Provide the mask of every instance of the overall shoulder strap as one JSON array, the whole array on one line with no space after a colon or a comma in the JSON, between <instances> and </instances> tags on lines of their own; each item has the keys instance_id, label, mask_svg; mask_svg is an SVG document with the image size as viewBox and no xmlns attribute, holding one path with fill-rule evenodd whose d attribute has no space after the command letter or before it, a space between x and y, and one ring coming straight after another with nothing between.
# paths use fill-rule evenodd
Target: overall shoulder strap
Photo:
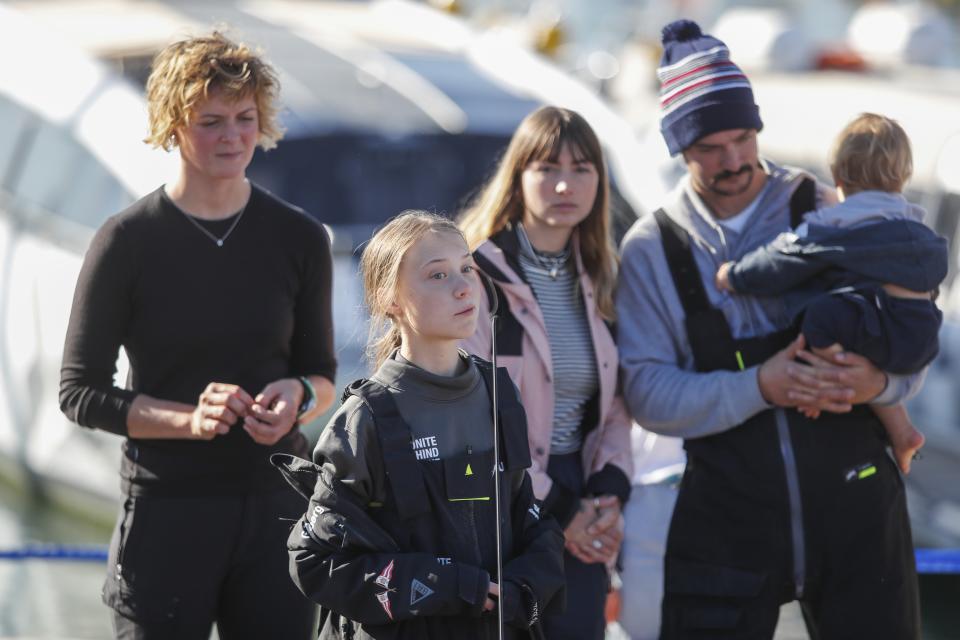
<instances>
[{"instance_id":1,"label":"overall shoulder strap","mask_svg":"<svg viewBox=\"0 0 960 640\"><path fill-rule=\"evenodd\" d=\"M369 407L376 426L386 471L400 518L407 519L429 512L429 503L424 498L426 491L422 473L412 448L410 427L403 421L395 401L387 387L373 380L360 380L347 387L345 395L356 395Z\"/></svg>"},{"instance_id":2,"label":"overall shoulder strap","mask_svg":"<svg viewBox=\"0 0 960 640\"><path fill-rule=\"evenodd\" d=\"M667 263L677 292L680 297L683 308L688 315L706 310L711 308L690 246L691 240L686 230L666 214L662 208L653 213L660 232Z\"/></svg>"},{"instance_id":3,"label":"overall shoulder strap","mask_svg":"<svg viewBox=\"0 0 960 640\"><path fill-rule=\"evenodd\" d=\"M690 235L682 226L668 216L663 209L658 209L654 214L660 233L667 264L685 315L685 327L697 370L702 372L720 369L735 370L743 368L742 362L726 318L721 311L710 304L692 251Z\"/></svg>"},{"instance_id":4,"label":"overall shoulder strap","mask_svg":"<svg viewBox=\"0 0 960 640\"><path fill-rule=\"evenodd\" d=\"M501 459L504 470L516 470L528 468L531 464L525 411L513 389L514 384L507 370L499 366L496 373L497 377L500 444ZM491 363L476 356L470 356L478 368L484 381L489 397L493 398L493 368Z\"/></svg>"},{"instance_id":5,"label":"overall shoulder strap","mask_svg":"<svg viewBox=\"0 0 960 640\"><path fill-rule=\"evenodd\" d=\"M795 229L803 220L803 214L816 209L816 181L809 177L804 177L791 196L789 204L790 212L790 228Z\"/></svg>"}]
</instances>

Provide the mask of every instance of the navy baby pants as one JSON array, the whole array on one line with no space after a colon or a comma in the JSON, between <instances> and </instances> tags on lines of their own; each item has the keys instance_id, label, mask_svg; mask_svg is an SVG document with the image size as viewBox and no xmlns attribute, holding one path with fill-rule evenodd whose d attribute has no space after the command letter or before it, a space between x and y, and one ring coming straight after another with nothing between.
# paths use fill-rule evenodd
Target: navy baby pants
<instances>
[{"instance_id":1,"label":"navy baby pants","mask_svg":"<svg viewBox=\"0 0 960 640\"><path fill-rule=\"evenodd\" d=\"M938 334L943 315L932 300L909 299L892 297L885 290L879 289L828 294L818 297L806 307L801 328L809 347L823 348L838 342L846 350L862 355L884 371L897 374L915 373L931 362L938 352Z\"/></svg>"}]
</instances>

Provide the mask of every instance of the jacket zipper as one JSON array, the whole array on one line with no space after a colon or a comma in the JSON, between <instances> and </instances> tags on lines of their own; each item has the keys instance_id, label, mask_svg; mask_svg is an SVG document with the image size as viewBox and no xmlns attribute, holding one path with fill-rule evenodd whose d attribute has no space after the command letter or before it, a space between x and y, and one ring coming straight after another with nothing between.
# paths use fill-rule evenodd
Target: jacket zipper
<instances>
[{"instance_id":1,"label":"jacket zipper","mask_svg":"<svg viewBox=\"0 0 960 640\"><path fill-rule=\"evenodd\" d=\"M805 585L805 545L801 499L798 473L795 455L790 436L788 421L784 409L776 408L774 412L781 454L783 460L787 486L790 509L790 517L793 558L793 574L795 594L798 599L803 598Z\"/></svg>"},{"instance_id":2,"label":"jacket zipper","mask_svg":"<svg viewBox=\"0 0 960 640\"><path fill-rule=\"evenodd\" d=\"M477 521L475 505L473 501L468 501L471 519L473 526L471 529L472 539L474 545L475 559L477 566L482 566L482 556L477 529L478 524Z\"/></svg>"}]
</instances>

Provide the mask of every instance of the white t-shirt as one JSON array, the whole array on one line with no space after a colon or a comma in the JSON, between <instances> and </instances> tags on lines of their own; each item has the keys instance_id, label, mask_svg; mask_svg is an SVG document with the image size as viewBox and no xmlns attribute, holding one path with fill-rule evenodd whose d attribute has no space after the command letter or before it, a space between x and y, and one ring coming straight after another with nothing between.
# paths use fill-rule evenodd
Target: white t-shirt
<instances>
[{"instance_id":1,"label":"white t-shirt","mask_svg":"<svg viewBox=\"0 0 960 640\"><path fill-rule=\"evenodd\" d=\"M739 234L743 229L756 209L763 193L766 189L762 189L752 201L739 213L731 217L724 219L715 219L715 221L726 229Z\"/></svg>"}]
</instances>

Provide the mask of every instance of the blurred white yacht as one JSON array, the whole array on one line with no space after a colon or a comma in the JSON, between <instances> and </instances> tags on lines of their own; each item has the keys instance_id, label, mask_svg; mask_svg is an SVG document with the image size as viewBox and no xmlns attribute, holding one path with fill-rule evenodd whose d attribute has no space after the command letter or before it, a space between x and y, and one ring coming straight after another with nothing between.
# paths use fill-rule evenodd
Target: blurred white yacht
<instances>
[{"instance_id":1,"label":"blurred white yacht","mask_svg":"<svg viewBox=\"0 0 960 640\"><path fill-rule=\"evenodd\" d=\"M615 226L621 234L646 207L642 180L649 167L630 126L591 91L541 58L495 35L473 30L455 17L403 0L313 3L282 0L231 3L52 0L43 3L13 2L0 7L0 48L6 59L19 61L0 76L0 334L0 466L8 475L43 487L74 505L88 497L108 508L118 494L119 439L72 425L59 413L57 398L61 350L75 282L84 251L94 230L110 215L166 180L176 163L176 155L153 151L140 142L147 131L142 88L154 52L178 37L224 26L232 36L260 46L280 73L287 135L276 150L257 154L248 172L253 180L307 210L333 231L335 256L335 326L341 384L366 372L360 352L366 333L354 252L376 225L407 207L454 213L491 170L519 121L539 104L551 103L576 109L594 125L607 152L614 189Z\"/></svg>"},{"instance_id":2,"label":"blurred white yacht","mask_svg":"<svg viewBox=\"0 0 960 640\"><path fill-rule=\"evenodd\" d=\"M0 5L0 57L11 62L0 76L0 340L0 472L17 483L34 484L42 477L45 487L76 488L64 502L76 505L90 496L112 496L118 492L116 465L119 458L119 441L104 434L74 427L60 414L58 401L59 365L74 285L85 250L95 228L107 217L156 187L174 168L174 157L151 151L142 142L146 114L143 101L136 88L15 12Z\"/></svg>"}]
</instances>

